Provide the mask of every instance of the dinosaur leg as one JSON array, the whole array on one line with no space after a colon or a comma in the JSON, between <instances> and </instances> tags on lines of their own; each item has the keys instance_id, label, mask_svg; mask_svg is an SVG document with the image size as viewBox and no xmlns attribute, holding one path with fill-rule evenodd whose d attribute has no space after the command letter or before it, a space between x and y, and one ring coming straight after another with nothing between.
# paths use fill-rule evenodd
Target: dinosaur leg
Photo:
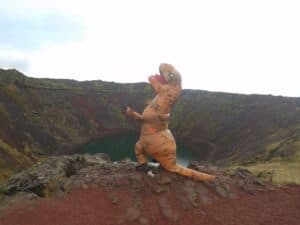
<instances>
[{"instance_id":1,"label":"dinosaur leg","mask_svg":"<svg viewBox=\"0 0 300 225\"><path fill-rule=\"evenodd\" d=\"M158 144L156 148L151 149L153 148L148 149L149 153L158 161L159 161L162 167L171 172L174 172L179 174L185 176L193 178L197 180L206 181L211 181L215 180L215 176L199 172L179 165L176 162L176 145L175 140L173 136L170 131L166 131L168 132L161 133L156 135L157 136L152 135L152 142L154 142Z\"/></svg>"},{"instance_id":2,"label":"dinosaur leg","mask_svg":"<svg viewBox=\"0 0 300 225\"><path fill-rule=\"evenodd\" d=\"M147 163L147 159L145 155L144 149L142 145L140 140L136 143L135 148L135 153L137 160L138 165L142 165Z\"/></svg>"},{"instance_id":3,"label":"dinosaur leg","mask_svg":"<svg viewBox=\"0 0 300 225\"><path fill-rule=\"evenodd\" d=\"M174 172L181 175L193 178L197 180L204 181L211 181L215 180L215 176L204 173L199 172L182 166L176 163L176 151L169 149L169 156L159 157L157 159L160 163L162 167L171 172Z\"/></svg>"}]
</instances>

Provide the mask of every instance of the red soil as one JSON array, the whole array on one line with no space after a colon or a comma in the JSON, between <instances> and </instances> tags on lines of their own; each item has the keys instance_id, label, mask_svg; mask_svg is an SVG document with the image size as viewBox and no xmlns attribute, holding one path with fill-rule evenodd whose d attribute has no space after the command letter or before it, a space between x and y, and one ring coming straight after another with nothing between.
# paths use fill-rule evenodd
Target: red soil
<instances>
[{"instance_id":1,"label":"red soil","mask_svg":"<svg viewBox=\"0 0 300 225\"><path fill-rule=\"evenodd\" d=\"M30 208L28 204L10 209L0 217L0 225L111 225L142 224L169 225L173 224L188 225L262 225L300 225L300 186L291 186L270 191L252 195L240 192L237 199L228 199L216 197L211 204L204 204L198 201L198 207L189 207L184 210L178 205L174 196L177 193L165 193L159 194L143 193L138 195L134 192L126 190L121 190L110 192L98 187L74 191L64 198L56 198L40 200L36 201ZM158 201L164 197L169 204L169 208L176 219L172 220L172 216L168 218L161 212ZM130 208L135 208L132 213L128 212Z\"/></svg>"}]
</instances>

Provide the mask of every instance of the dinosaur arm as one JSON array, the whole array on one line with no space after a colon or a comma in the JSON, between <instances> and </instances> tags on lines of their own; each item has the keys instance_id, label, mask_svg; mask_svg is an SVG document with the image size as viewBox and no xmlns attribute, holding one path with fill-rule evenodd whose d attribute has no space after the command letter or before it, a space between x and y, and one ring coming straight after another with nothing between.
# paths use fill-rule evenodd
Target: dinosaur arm
<instances>
[{"instance_id":1,"label":"dinosaur arm","mask_svg":"<svg viewBox=\"0 0 300 225\"><path fill-rule=\"evenodd\" d=\"M159 119L162 121L168 121L170 118L170 113L166 114L161 114L159 115Z\"/></svg>"},{"instance_id":2,"label":"dinosaur arm","mask_svg":"<svg viewBox=\"0 0 300 225\"><path fill-rule=\"evenodd\" d=\"M136 112L133 112L133 118L135 118L137 120L143 120L143 118L141 114Z\"/></svg>"},{"instance_id":3,"label":"dinosaur arm","mask_svg":"<svg viewBox=\"0 0 300 225\"><path fill-rule=\"evenodd\" d=\"M143 120L143 117L140 113L136 112L129 107L127 107L126 114L131 117L135 119L136 120L141 120L139 121Z\"/></svg>"}]
</instances>

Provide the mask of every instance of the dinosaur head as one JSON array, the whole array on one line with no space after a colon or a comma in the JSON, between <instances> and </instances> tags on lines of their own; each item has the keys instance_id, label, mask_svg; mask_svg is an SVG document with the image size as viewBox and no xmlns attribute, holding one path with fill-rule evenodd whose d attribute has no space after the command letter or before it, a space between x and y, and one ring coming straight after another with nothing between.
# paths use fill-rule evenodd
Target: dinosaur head
<instances>
[{"instance_id":1,"label":"dinosaur head","mask_svg":"<svg viewBox=\"0 0 300 225\"><path fill-rule=\"evenodd\" d=\"M177 85L181 86L181 76L179 72L170 64L165 63L161 63L159 67L160 76L156 78L163 84L167 84L177 86Z\"/></svg>"},{"instance_id":2,"label":"dinosaur head","mask_svg":"<svg viewBox=\"0 0 300 225\"><path fill-rule=\"evenodd\" d=\"M177 97L180 94L181 90L181 75L171 64L163 63L159 65L159 74L149 76L149 81L153 89L157 94L161 93L165 93L172 90L177 93Z\"/></svg>"},{"instance_id":3,"label":"dinosaur head","mask_svg":"<svg viewBox=\"0 0 300 225\"><path fill-rule=\"evenodd\" d=\"M167 82L162 75L158 74L157 75L156 73L155 78L160 84L167 84Z\"/></svg>"}]
</instances>

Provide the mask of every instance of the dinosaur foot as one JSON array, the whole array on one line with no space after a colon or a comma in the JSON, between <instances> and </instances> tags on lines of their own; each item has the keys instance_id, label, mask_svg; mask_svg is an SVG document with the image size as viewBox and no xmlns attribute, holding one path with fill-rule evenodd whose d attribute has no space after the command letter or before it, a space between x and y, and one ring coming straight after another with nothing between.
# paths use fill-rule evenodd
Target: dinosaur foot
<instances>
[{"instance_id":1,"label":"dinosaur foot","mask_svg":"<svg viewBox=\"0 0 300 225\"><path fill-rule=\"evenodd\" d=\"M151 167L150 169L147 163L146 163L136 166L136 171L145 172L143 173L148 173L151 169Z\"/></svg>"}]
</instances>

